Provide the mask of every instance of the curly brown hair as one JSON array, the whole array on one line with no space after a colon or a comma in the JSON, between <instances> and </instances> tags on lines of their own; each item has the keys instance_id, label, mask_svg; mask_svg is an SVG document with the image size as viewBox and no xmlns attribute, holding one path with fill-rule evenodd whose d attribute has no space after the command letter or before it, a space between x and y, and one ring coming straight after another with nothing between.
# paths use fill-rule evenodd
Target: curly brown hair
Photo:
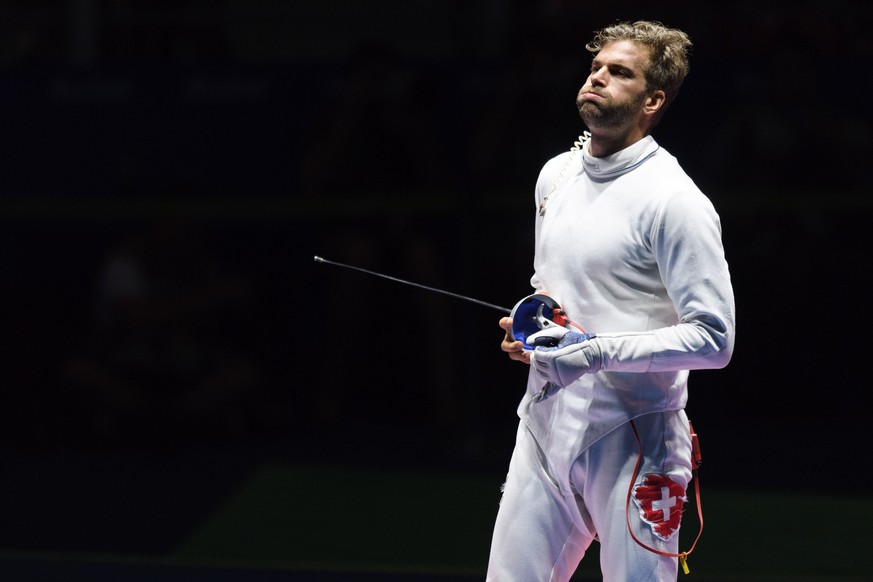
<instances>
[{"instance_id":1,"label":"curly brown hair","mask_svg":"<svg viewBox=\"0 0 873 582\"><path fill-rule=\"evenodd\" d=\"M677 29L669 28L658 22L646 21L620 22L597 31L594 38L584 47L595 55L606 45L612 42L624 40L635 42L647 48L650 58L649 65L645 73L647 90L662 90L665 94L665 103L661 110L661 114L675 97L689 71L689 62L688 58L692 43L688 35L684 32Z\"/></svg>"}]
</instances>

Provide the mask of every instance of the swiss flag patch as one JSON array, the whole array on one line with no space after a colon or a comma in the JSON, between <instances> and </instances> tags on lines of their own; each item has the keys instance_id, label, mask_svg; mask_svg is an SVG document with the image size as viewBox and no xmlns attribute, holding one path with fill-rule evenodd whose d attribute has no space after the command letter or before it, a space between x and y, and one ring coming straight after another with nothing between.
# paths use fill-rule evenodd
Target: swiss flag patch
<instances>
[{"instance_id":1,"label":"swiss flag patch","mask_svg":"<svg viewBox=\"0 0 873 582\"><path fill-rule=\"evenodd\" d=\"M646 474L633 490L633 500L639 510L641 519L650 525L655 535L667 542L679 529L684 503L687 499L684 488L665 475L657 474Z\"/></svg>"}]
</instances>

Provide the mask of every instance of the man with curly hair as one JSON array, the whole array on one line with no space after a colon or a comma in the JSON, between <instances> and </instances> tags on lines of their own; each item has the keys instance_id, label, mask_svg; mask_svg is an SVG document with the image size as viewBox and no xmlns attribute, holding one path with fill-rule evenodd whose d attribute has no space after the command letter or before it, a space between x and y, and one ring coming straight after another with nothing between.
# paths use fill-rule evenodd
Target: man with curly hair
<instances>
[{"instance_id":1,"label":"man with curly hair","mask_svg":"<svg viewBox=\"0 0 873 582\"><path fill-rule=\"evenodd\" d=\"M533 289L552 296L589 333L561 330L549 345L529 349L514 337L510 317L499 321L506 334L501 347L511 358L530 365L527 389L518 409L521 421L494 530L487 580L535 582L569 580L592 542L598 539L603 580L637 582L677 579L678 533L686 489L692 477L692 439L685 411L689 370L723 368L732 356L735 332L734 296L722 245L720 220L710 201L651 135L687 75L690 40L684 32L653 22L618 23L601 30L586 47L593 55L590 72L575 101L588 130L572 150L547 161L537 180Z\"/></svg>"}]
</instances>

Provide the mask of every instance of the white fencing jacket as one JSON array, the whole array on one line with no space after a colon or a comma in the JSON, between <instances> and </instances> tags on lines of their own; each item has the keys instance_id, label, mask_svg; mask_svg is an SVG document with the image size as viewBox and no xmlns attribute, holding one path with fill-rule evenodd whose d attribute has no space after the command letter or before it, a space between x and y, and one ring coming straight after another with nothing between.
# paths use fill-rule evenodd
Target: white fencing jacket
<instances>
[{"instance_id":1,"label":"white fencing jacket","mask_svg":"<svg viewBox=\"0 0 873 582\"><path fill-rule=\"evenodd\" d=\"M544 451L554 475L566 476L573 461L599 438L635 417L652 412L684 409L686 404L689 369L721 368L727 364L733 351L735 322L734 296L722 245L720 220L711 203L686 174L675 159L650 136L609 157L595 158L588 153L587 139L577 143L577 147L546 162L536 184L537 208L533 288L547 291L594 339L602 355L602 371L584 375L542 401L533 399L545 385L542 377L531 368L527 389L517 411Z\"/></svg>"}]
</instances>

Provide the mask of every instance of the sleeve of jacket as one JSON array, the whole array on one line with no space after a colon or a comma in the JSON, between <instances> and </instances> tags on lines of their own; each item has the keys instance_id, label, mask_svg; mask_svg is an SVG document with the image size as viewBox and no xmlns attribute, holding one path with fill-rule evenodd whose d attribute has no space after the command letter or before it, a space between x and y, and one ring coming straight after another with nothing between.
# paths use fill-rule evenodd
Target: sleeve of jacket
<instances>
[{"instance_id":1,"label":"sleeve of jacket","mask_svg":"<svg viewBox=\"0 0 873 582\"><path fill-rule=\"evenodd\" d=\"M735 337L735 308L733 291L722 242L720 221L710 201L697 190L677 193L667 198L660 207L648 238L663 281L679 317L678 324L642 332L620 333L604 333L591 340L600 356L600 369L607 371L648 372L723 368L731 360Z\"/></svg>"},{"instance_id":2,"label":"sleeve of jacket","mask_svg":"<svg viewBox=\"0 0 873 582\"><path fill-rule=\"evenodd\" d=\"M585 374L601 371L616 372L658 372L722 368L728 364L733 353L735 330L735 311L733 289L721 239L720 221L710 201L697 191L672 195L662 204L648 237L662 279L679 316L678 324L646 331L601 333L587 342L566 348L550 355L535 354L553 361L554 373L560 374L565 383Z\"/></svg>"},{"instance_id":3,"label":"sleeve of jacket","mask_svg":"<svg viewBox=\"0 0 873 582\"><path fill-rule=\"evenodd\" d=\"M560 154L547 161L541 169L535 185L535 214L534 241L539 239L542 220L541 206L546 204L556 185L556 181L569 162L573 159L574 154L571 150ZM539 291L543 289L537 273L538 268L537 257L534 256L533 274L530 280L531 286L534 290Z\"/></svg>"}]
</instances>

